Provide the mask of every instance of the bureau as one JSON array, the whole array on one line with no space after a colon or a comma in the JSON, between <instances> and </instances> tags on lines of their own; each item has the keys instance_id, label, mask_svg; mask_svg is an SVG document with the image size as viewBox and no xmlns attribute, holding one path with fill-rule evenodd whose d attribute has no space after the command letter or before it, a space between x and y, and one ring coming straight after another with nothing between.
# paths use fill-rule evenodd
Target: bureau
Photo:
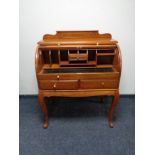
<instances>
[{"instance_id":1,"label":"bureau","mask_svg":"<svg viewBox=\"0 0 155 155\"><path fill-rule=\"evenodd\" d=\"M119 101L119 85L121 73L121 54L120 49L116 40L113 40L111 34L107 33L101 34L97 31L57 31L55 35L49 34L44 35L42 40L38 42L38 44L35 55L35 64L36 74L38 85L38 98L39 104L43 113L44 119L43 127L46 128L48 127L48 110L45 103L44 98L47 97L73 97L106 96L112 96L113 98L109 111L108 118L109 126L113 128L112 116L113 118L113 113Z\"/></svg>"}]
</instances>

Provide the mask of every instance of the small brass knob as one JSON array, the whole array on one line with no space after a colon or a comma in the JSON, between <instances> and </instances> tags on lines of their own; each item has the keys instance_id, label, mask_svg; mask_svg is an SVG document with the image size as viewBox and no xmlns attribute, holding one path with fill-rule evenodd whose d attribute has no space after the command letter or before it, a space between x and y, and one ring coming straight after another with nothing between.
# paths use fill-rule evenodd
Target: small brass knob
<instances>
[{"instance_id":1,"label":"small brass knob","mask_svg":"<svg viewBox=\"0 0 155 155\"><path fill-rule=\"evenodd\" d=\"M60 77L58 74L57 77L58 81Z\"/></svg>"},{"instance_id":2,"label":"small brass knob","mask_svg":"<svg viewBox=\"0 0 155 155\"><path fill-rule=\"evenodd\" d=\"M56 87L56 82L53 86L54 90Z\"/></svg>"}]
</instances>

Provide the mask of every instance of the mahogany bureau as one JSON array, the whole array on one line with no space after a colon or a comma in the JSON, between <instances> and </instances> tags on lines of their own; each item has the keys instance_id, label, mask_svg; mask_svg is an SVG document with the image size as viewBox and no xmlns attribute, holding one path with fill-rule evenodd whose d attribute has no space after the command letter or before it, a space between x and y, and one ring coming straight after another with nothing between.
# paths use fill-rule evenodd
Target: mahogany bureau
<instances>
[{"instance_id":1,"label":"mahogany bureau","mask_svg":"<svg viewBox=\"0 0 155 155\"><path fill-rule=\"evenodd\" d=\"M109 111L108 118L109 126L113 127L112 119L113 113L119 100L119 86L121 71L121 54L120 49L116 40L113 40L111 34L107 33L103 34L99 34L98 31L57 31L55 35L47 34L43 36L43 40L39 42L36 50L35 57L35 64L36 74L38 85L38 98L41 109L44 115L44 122L43 127L46 128L48 127L48 111L43 97L73 97L106 96L113 96L113 100Z\"/></svg>"}]
</instances>

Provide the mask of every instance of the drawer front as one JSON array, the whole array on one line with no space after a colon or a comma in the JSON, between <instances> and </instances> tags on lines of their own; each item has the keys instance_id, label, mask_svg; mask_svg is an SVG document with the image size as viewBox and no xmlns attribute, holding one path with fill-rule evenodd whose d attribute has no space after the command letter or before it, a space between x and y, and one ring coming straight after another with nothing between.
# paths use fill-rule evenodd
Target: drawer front
<instances>
[{"instance_id":1,"label":"drawer front","mask_svg":"<svg viewBox=\"0 0 155 155\"><path fill-rule=\"evenodd\" d=\"M39 80L76 80L81 79L79 80L86 79L94 79L92 80L99 79L118 79L119 77L119 73L117 72L115 73L73 73L75 74L71 73L65 73L49 74L39 74L38 77Z\"/></svg>"},{"instance_id":2,"label":"drawer front","mask_svg":"<svg viewBox=\"0 0 155 155\"><path fill-rule=\"evenodd\" d=\"M83 89L116 89L118 84L118 81L116 80L99 80L101 79L97 80L91 80L87 79L89 80L81 80L80 83L80 88Z\"/></svg>"},{"instance_id":3,"label":"drawer front","mask_svg":"<svg viewBox=\"0 0 155 155\"><path fill-rule=\"evenodd\" d=\"M39 87L40 89L49 90L71 90L78 89L78 80L41 80L39 83Z\"/></svg>"}]
</instances>

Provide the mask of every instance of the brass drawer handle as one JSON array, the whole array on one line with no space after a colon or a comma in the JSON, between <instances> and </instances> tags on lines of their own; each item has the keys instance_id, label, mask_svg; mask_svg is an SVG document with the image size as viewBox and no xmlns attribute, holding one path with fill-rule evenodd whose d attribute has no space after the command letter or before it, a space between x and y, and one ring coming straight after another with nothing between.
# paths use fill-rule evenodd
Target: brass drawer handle
<instances>
[{"instance_id":1,"label":"brass drawer handle","mask_svg":"<svg viewBox=\"0 0 155 155\"><path fill-rule=\"evenodd\" d=\"M57 80L59 80L60 76L58 74L57 76Z\"/></svg>"},{"instance_id":2,"label":"brass drawer handle","mask_svg":"<svg viewBox=\"0 0 155 155\"><path fill-rule=\"evenodd\" d=\"M54 89L56 89L56 82L53 86Z\"/></svg>"}]
</instances>

